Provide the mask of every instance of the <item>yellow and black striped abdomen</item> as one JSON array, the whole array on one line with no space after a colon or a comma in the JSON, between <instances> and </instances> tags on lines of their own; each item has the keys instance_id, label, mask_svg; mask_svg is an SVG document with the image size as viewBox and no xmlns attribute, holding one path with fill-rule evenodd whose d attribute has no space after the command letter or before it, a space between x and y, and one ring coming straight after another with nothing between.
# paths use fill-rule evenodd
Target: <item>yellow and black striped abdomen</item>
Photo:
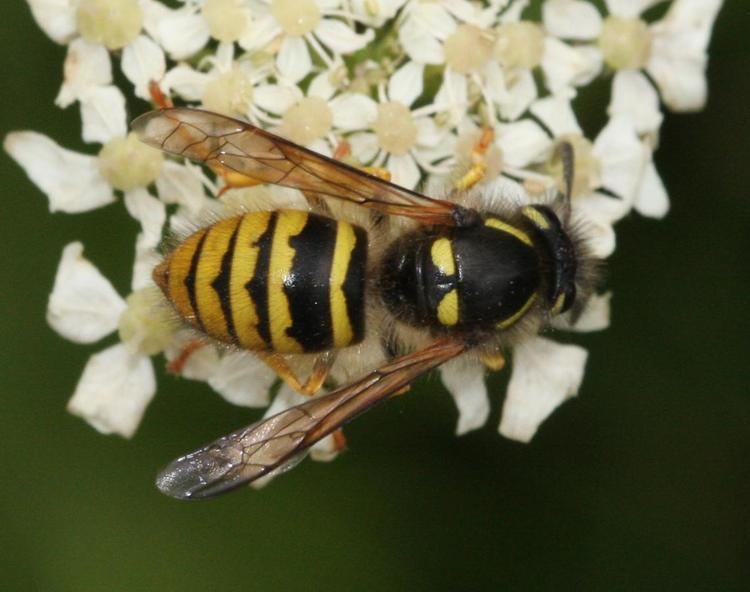
<instances>
[{"instance_id":1,"label":"yellow and black striped abdomen","mask_svg":"<svg viewBox=\"0 0 750 592\"><path fill-rule=\"evenodd\" d=\"M155 280L179 314L196 328L218 340L252 350L285 353L313 352L344 347L361 341L364 335L364 298L367 246L365 230L345 222L298 210L278 210L270 212L254 212L221 221L195 233L182 242L154 271Z\"/></svg>"}]
</instances>

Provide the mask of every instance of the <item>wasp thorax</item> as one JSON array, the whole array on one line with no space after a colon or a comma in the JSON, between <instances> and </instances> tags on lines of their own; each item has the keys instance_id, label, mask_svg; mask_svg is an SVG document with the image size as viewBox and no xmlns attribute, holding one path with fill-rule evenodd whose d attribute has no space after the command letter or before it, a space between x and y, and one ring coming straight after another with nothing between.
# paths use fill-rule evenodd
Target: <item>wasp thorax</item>
<instances>
[{"instance_id":1,"label":"wasp thorax","mask_svg":"<svg viewBox=\"0 0 750 592\"><path fill-rule=\"evenodd\" d=\"M387 306L397 318L410 324L429 327L437 331L459 330L463 332L492 331L509 327L522 318L535 302L540 284L540 262L533 241L526 231L496 217L489 217L474 226L420 232L405 237L395 243L386 254L381 270L380 284L382 296Z\"/></svg>"}]
</instances>

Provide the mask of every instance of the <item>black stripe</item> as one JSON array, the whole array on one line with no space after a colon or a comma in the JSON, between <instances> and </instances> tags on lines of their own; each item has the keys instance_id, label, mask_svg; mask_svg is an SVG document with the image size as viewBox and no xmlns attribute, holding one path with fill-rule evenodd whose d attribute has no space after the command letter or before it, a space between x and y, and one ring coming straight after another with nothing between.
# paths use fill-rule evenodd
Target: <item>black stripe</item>
<instances>
[{"instance_id":1,"label":"black stripe","mask_svg":"<svg viewBox=\"0 0 750 592\"><path fill-rule=\"evenodd\" d=\"M227 327L227 331L230 337L235 344L237 343L237 338L232 311L230 297L230 286L232 266L234 255L236 241L242 219L239 218L228 244L227 250L223 254L219 273L211 284L218 297L222 311Z\"/></svg>"},{"instance_id":2,"label":"black stripe","mask_svg":"<svg viewBox=\"0 0 750 592\"><path fill-rule=\"evenodd\" d=\"M367 233L361 227L353 226L356 242L352 251L345 279L342 286L342 290L345 296L348 315L353 332L352 343L358 343L364 339L365 325L365 309L364 305L365 291L365 277L367 258Z\"/></svg>"},{"instance_id":3,"label":"black stripe","mask_svg":"<svg viewBox=\"0 0 750 592\"><path fill-rule=\"evenodd\" d=\"M268 308L268 278L273 238L277 223L278 211L273 211L270 216L266 230L252 246L259 248L255 269L252 277L245 285L251 299L255 306L258 319L257 332L266 344L268 348L272 347L270 331Z\"/></svg>"},{"instance_id":4,"label":"black stripe","mask_svg":"<svg viewBox=\"0 0 750 592\"><path fill-rule=\"evenodd\" d=\"M200 314L197 301L196 288L196 278L197 268L206 239L210 230L205 232L199 240L192 257L189 271L184 280L184 284L187 290L190 303L195 315L195 322L199 328L203 331L205 330Z\"/></svg>"},{"instance_id":5,"label":"black stripe","mask_svg":"<svg viewBox=\"0 0 750 592\"><path fill-rule=\"evenodd\" d=\"M290 245L295 251L289 274L284 286L284 291L288 299L292 324L287 330L287 334L298 342L306 352L322 351L331 348L333 344L333 329L331 319L330 294L330 277L333 261L338 223L334 220L318 215L310 214L304 227L300 233L290 238Z\"/></svg>"}]
</instances>

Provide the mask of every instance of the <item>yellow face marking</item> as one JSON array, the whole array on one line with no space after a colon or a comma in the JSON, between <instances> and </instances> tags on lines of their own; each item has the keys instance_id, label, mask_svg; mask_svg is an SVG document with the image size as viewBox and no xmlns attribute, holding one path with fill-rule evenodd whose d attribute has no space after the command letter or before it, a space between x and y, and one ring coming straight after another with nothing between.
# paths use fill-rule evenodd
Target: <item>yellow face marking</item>
<instances>
[{"instance_id":1,"label":"yellow face marking","mask_svg":"<svg viewBox=\"0 0 750 592\"><path fill-rule=\"evenodd\" d=\"M198 312L204 328L207 334L221 341L231 343L233 340L228 331L227 322L219 295L212 285L221 272L222 263L225 255L228 251L231 238L241 220L240 216L218 222L208 229L196 270L195 290Z\"/></svg>"},{"instance_id":2,"label":"yellow face marking","mask_svg":"<svg viewBox=\"0 0 750 592\"><path fill-rule=\"evenodd\" d=\"M564 305L565 301L565 294L560 294L555 301L554 305L550 310L550 315L557 315L562 309Z\"/></svg>"},{"instance_id":3,"label":"yellow face marking","mask_svg":"<svg viewBox=\"0 0 750 592\"><path fill-rule=\"evenodd\" d=\"M356 235L351 225L340 220L337 224L337 232L330 277L330 301L333 341L334 347L344 347L350 344L353 339L354 335L347 309L346 297L343 290L343 286L351 261L351 255L356 243Z\"/></svg>"},{"instance_id":4,"label":"yellow face marking","mask_svg":"<svg viewBox=\"0 0 750 592\"><path fill-rule=\"evenodd\" d=\"M455 274L455 263L453 255L452 242L446 238L439 238L432 243L431 250L431 256L433 264L439 269L442 274L450 276Z\"/></svg>"},{"instance_id":5,"label":"yellow face marking","mask_svg":"<svg viewBox=\"0 0 750 592\"><path fill-rule=\"evenodd\" d=\"M298 341L288 336L286 332L292 325L292 318L289 301L284 291L284 284L289 278L295 251L290 244L290 238L300 234L306 224L308 217L307 212L292 210L282 210L278 212L276 227L272 241L268 281L268 314L271 340L274 351L281 353L301 353L305 350Z\"/></svg>"},{"instance_id":6,"label":"yellow face marking","mask_svg":"<svg viewBox=\"0 0 750 592\"><path fill-rule=\"evenodd\" d=\"M550 227L548 222L544 216L540 212L534 208L530 207L524 207L522 210L522 214L528 219L537 227L542 230L546 230Z\"/></svg>"},{"instance_id":7,"label":"yellow face marking","mask_svg":"<svg viewBox=\"0 0 750 592\"><path fill-rule=\"evenodd\" d=\"M235 330L239 344L243 347L252 350L258 351L266 349L267 345L257 332L258 318L255 304L248 291L246 285L254 277L259 250L255 244L266 231L270 220L270 212L256 212L243 215L237 235L232 265L232 275L230 281L230 300Z\"/></svg>"},{"instance_id":8,"label":"yellow face marking","mask_svg":"<svg viewBox=\"0 0 750 592\"><path fill-rule=\"evenodd\" d=\"M459 317L458 295L457 291L454 287L442 298L438 305L437 310L438 319L441 324L445 326L453 326L458 323Z\"/></svg>"},{"instance_id":9,"label":"yellow face marking","mask_svg":"<svg viewBox=\"0 0 750 592\"><path fill-rule=\"evenodd\" d=\"M515 313L509 317L497 323L496 326L497 329L505 329L509 327L514 324L524 316L535 302L537 297L537 293L533 293L529 298L519 310Z\"/></svg>"},{"instance_id":10,"label":"yellow face marking","mask_svg":"<svg viewBox=\"0 0 750 592\"><path fill-rule=\"evenodd\" d=\"M169 276L168 281L168 298L176 309L179 315L199 328L196 320L196 316L185 281L190 272L194 253L208 229L202 229L189 237L178 246L168 257Z\"/></svg>"},{"instance_id":11,"label":"yellow face marking","mask_svg":"<svg viewBox=\"0 0 750 592\"><path fill-rule=\"evenodd\" d=\"M521 230L497 218L487 218L485 221L485 225L505 232L514 236L529 246L534 246L529 236Z\"/></svg>"}]
</instances>

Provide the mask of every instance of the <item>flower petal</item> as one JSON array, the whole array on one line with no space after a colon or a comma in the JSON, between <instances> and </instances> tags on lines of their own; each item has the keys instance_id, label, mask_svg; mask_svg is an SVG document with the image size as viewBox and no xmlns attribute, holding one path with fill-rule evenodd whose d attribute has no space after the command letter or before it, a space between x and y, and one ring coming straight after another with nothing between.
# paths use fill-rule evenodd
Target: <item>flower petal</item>
<instances>
[{"instance_id":1,"label":"flower petal","mask_svg":"<svg viewBox=\"0 0 750 592\"><path fill-rule=\"evenodd\" d=\"M377 118L378 108L377 103L372 99L364 94L356 93L349 93L338 96L330 102L330 106L333 116L333 123L335 127L342 131L347 131L365 129L371 125Z\"/></svg>"},{"instance_id":2,"label":"flower petal","mask_svg":"<svg viewBox=\"0 0 750 592\"><path fill-rule=\"evenodd\" d=\"M659 96L655 89L642 72L634 70L619 70L614 77L611 100L607 110L610 117L618 116L627 118L634 124L636 131L639 135L657 131L662 123L663 116L659 108Z\"/></svg>"},{"instance_id":3,"label":"flower petal","mask_svg":"<svg viewBox=\"0 0 750 592\"><path fill-rule=\"evenodd\" d=\"M654 218L662 218L667 214L670 205L666 189L653 162L649 160L645 165L638 190L635 198L634 207L641 215Z\"/></svg>"},{"instance_id":4,"label":"flower petal","mask_svg":"<svg viewBox=\"0 0 750 592\"><path fill-rule=\"evenodd\" d=\"M125 98L121 90L114 86L90 87L80 99L80 107L83 130L82 135L85 142L96 142L104 144L114 138L126 136L127 130Z\"/></svg>"},{"instance_id":5,"label":"flower petal","mask_svg":"<svg viewBox=\"0 0 750 592\"><path fill-rule=\"evenodd\" d=\"M550 34L562 39L581 40L589 40L597 38L602 26L602 18L595 6L590 3L579 0L548 0L542 5L543 22L545 27Z\"/></svg>"},{"instance_id":6,"label":"flower petal","mask_svg":"<svg viewBox=\"0 0 750 592\"><path fill-rule=\"evenodd\" d=\"M400 68L392 75L388 81L388 98L392 101L397 101L409 107L422 94L423 90L424 65L412 61L408 61L405 65Z\"/></svg>"},{"instance_id":7,"label":"flower petal","mask_svg":"<svg viewBox=\"0 0 750 592\"><path fill-rule=\"evenodd\" d=\"M460 359L445 364L440 368L441 380L452 396L459 412L459 418L456 430L456 435L462 435L472 430L482 427L486 422L490 412L490 408L485 381L485 367L476 362L471 363Z\"/></svg>"},{"instance_id":8,"label":"flower petal","mask_svg":"<svg viewBox=\"0 0 750 592\"><path fill-rule=\"evenodd\" d=\"M504 437L523 442L529 442L536 432L539 426L562 402L576 394L582 381L587 355L586 350L578 346L559 344L541 337L534 337L523 342L514 348L512 373L503 407L499 431Z\"/></svg>"},{"instance_id":9,"label":"flower petal","mask_svg":"<svg viewBox=\"0 0 750 592\"><path fill-rule=\"evenodd\" d=\"M339 20L328 18L323 18L312 33L320 40L322 44L339 54L346 54L354 52L362 48L374 38L374 29L368 28L361 34L357 33L343 22Z\"/></svg>"},{"instance_id":10,"label":"flower petal","mask_svg":"<svg viewBox=\"0 0 750 592\"><path fill-rule=\"evenodd\" d=\"M419 168L414 158L410 153L402 155L390 155L387 164L387 168L390 172L392 176L392 182L408 189L414 189L419 181L421 176Z\"/></svg>"},{"instance_id":11,"label":"flower petal","mask_svg":"<svg viewBox=\"0 0 750 592\"><path fill-rule=\"evenodd\" d=\"M626 118L617 116L611 119L598 135L594 143L593 152L601 164L601 180L602 186L615 193L628 203L632 203L641 178L646 160L646 150L637 135L633 124Z\"/></svg>"},{"instance_id":12,"label":"flower petal","mask_svg":"<svg viewBox=\"0 0 750 592\"><path fill-rule=\"evenodd\" d=\"M131 283L131 290L134 292L146 288L153 288L154 284L152 274L155 267L163 258L156 249L151 239L142 232L137 235L136 240L135 253Z\"/></svg>"},{"instance_id":13,"label":"flower petal","mask_svg":"<svg viewBox=\"0 0 750 592\"><path fill-rule=\"evenodd\" d=\"M237 406L259 407L268 405L270 388L277 379L276 373L257 357L245 352L228 352L222 356L214 374L208 380L208 384L227 401Z\"/></svg>"},{"instance_id":14,"label":"flower petal","mask_svg":"<svg viewBox=\"0 0 750 592\"><path fill-rule=\"evenodd\" d=\"M439 64L444 63L445 59L442 45L429 29L422 24L414 17L410 17L405 20L398 31L399 42L409 57L416 62L427 64Z\"/></svg>"},{"instance_id":15,"label":"flower petal","mask_svg":"<svg viewBox=\"0 0 750 592\"><path fill-rule=\"evenodd\" d=\"M605 0L606 5L609 13L620 17L633 18L637 17L653 5L663 1L664 0Z\"/></svg>"},{"instance_id":16,"label":"flower petal","mask_svg":"<svg viewBox=\"0 0 750 592\"><path fill-rule=\"evenodd\" d=\"M112 82L111 62L109 53L104 46L79 38L70 42L64 64L64 82L55 100L55 104L61 108L65 108L77 100L91 87L107 85Z\"/></svg>"},{"instance_id":17,"label":"flower petal","mask_svg":"<svg viewBox=\"0 0 750 592\"><path fill-rule=\"evenodd\" d=\"M594 294L587 300L583 309L578 317L572 321L572 310L558 316L552 321L552 326L559 329L578 332L591 332L604 330L610 326L610 304L612 293L608 292L603 294Z\"/></svg>"},{"instance_id":18,"label":"flower petal","mask_svg":"<svg viewBox=\"0 0 750 592\"><path fill-rule=\"evenodd\" d=\"M67 406L69 412L84 419L98 431L105 434L115 433L129 439L135 432L148 405L156 392L156 383L153 368L149 358L138 354L132 354L124 344L117 344L91 356L88 361L74 393Z\"/></svg>"},{"instance_id":19,"label":"flower petal","mask_svg":"<svg viewBox=\"0 0 750 592\"><path fill-rule=\"evenodd\" d=\"M186 59L192 56L205 46L210 37L208 24L201 14L197 13L195 5L187 5L176 10L172 10L157 2L149 2L144 9L144 28L149 34L169 55L175 61Z\"/></svg>"},{"instance_id":20,"label":"flower petal","mask_svg":"<svg viewBox=\"0 0 750 592\"><path fill-rule=\"evenodd\" d=\"M160 199L166 204L178 204L186 208L189 214L196 215L202 211L208 202L203 186L200 169L192 165L179 163L171 161L165 161L160 175L156 181L157 192Z\"/></svg>"},{"instance_id":21,"label":"flower petal","mask_svg":"<svg viewBox=\"0 0 750 592\"><path fill-rule=\"evenodd\" d=\"M295 37L285 37L281 45L276 62L279 72L283 78L292 83L296 83L309 74L312 68L312 63L309 51L306 43L303 38Z\"/></svg>"},{"instance_id":22,"label":"flower petal","mask_svg":"<svg viewBox=\"0 0 750 592\"><path fill-rule=\"evenodd\" d=\"M198 71L184 64L180 64L167 72L162 80L161 84L162 90L166 93L175 93L186 100L196 102L201 100L205 93L206 86L212 78L209 74Z\"/></svg>"},{"instance_id":23,"label":"flower petal","mask_svg":"<svg viewBox=\"0 0 750 592\"><path fill-rule=\"evenodd\" d=\"M166 60L161 47L145 35L141 35L125 47L122 53L121 66L124 75L133 83L135 95L145 100L150 100L149 85L150 81L160 81L164 76L166 69Z\"/></svg>"},{"instance_id":24,"label":"flower petal","mask_svg":"<svg viewBox=\"0 0 750 592\"><path fill-rule=\"evenodd\" d=\"M570 99L571 97L566 94L560 94L552 96L546 97L535 102L530 106L530 111L539 118L550 131L557 137L567 134L583 134L571 106Z\"/></svg>"},{"instance_id":25,"label":"flower petal","mask_svg":"<svg viewBox=\"0 0 750 592\"><path fill-rule=\"evenodd\" d=\"M44 135L28 131L9 132L4 141L3 146L5 150L24 170L30 179L48 196L50 212L61 211L68 213L78 213L88 211L112 203L115 199L112 189L100 174L95 157L85 155L64 149Z\"/></svg>"},{"instance_id":26,"label":"flower petal","mask_svg":"<svg viewBox=\"0 0 750 592\"><path fill-rule=\"evenodd\" d=\"M83 256L83 245L79 242L72 242L65 247L57 270L53 289L50 295L47 308L47 321L52 328L66 339L78 343L93 343L117 329L119 319L126 306L125 301L121 298L112 285L99 271L96 267Z\"/></svg>"},{"instance_id":27,"label":"flower petal","mask_svg":"<svg viewBox=\"0 0 750 592\"><path fill-rule=\"evenodd\" d=\"M39 27L55 42L61 44L66 44L77 32L75 6L68 0L26 0L29 5L34 19Z\"/></svg>"},{"instance_id":28,"label":"flower petal","mask_svg":"<svg viewBox=\"0 0 750 592\"><path fill-rule=\"evenodd\" d=\"M529 119L524 119L513 123L498 126L496 143L501 150L504 163L512 167L522 168L534 163L542 162L548 156L553 144L553 140L548 135L537 123Z\"/></svg>"},{"instance_id":29,"label":"flower petal","mask_svg":"<svg viewBox=\"0 0 750 592\"><path fill-rule=\"evenodd\" d=\"M280 115L284 113L297 103L303 97L299 87L290 85L283 85L269 84L259 86L254 89L253 98L254 103L261 108L273 114Z\"/></svg>"},{"instance_id":30,"label":"flower petal","mask_svg":"<svg viewBox=\"0 0 750 592\"><path fill-rule=\"evenodd\" d=\"M554 38L548 37L545 41L545 47L541 65L544 73L546 86L553 94L571 86L581 86L587 84L601 72L603 62L601 52L585 47L573 47Z\"/></svg>"},{"instance_id":31,"label":"flower petal","mask_svg":"<svg viewBox=\"0 0 750 592\"><path fill-rule=\"evenodd\" d=\"M166 221L166 209L164 203L154 197L144 188L139 188L126 192L124 199L125 205L130 215L141 223L146 243L152 247L156 247L161 240L163 228Z\"/></svg>"}]
</instances>

